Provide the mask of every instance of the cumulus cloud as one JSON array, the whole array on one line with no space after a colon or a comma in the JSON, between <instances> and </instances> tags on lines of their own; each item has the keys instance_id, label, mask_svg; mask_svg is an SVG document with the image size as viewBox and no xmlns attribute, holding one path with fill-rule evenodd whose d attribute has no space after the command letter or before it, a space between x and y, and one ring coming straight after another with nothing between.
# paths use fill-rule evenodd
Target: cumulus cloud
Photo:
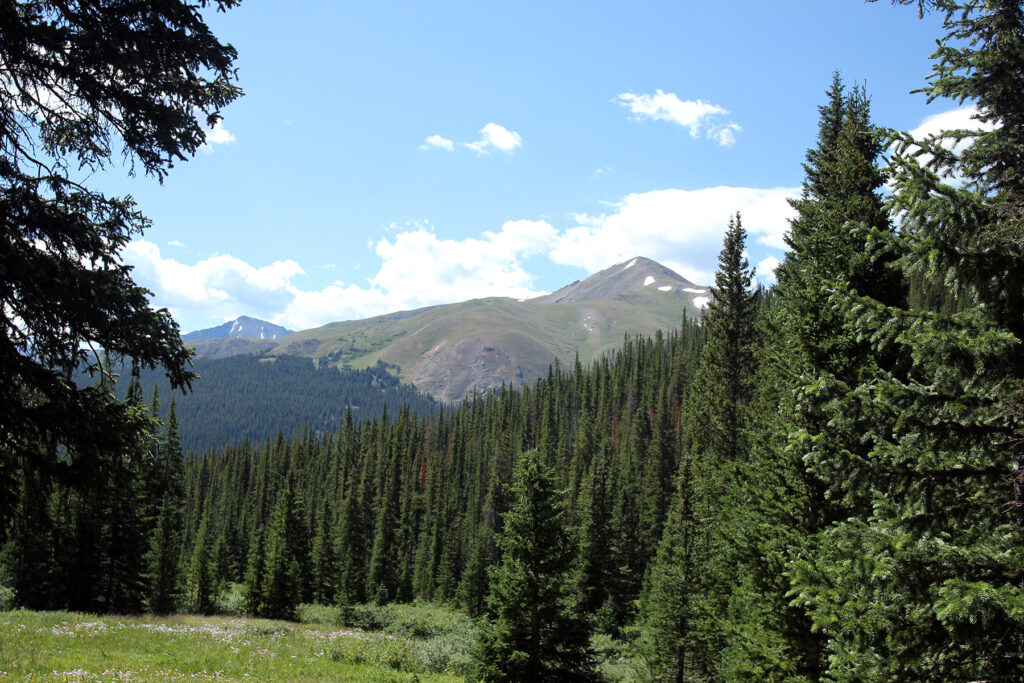
<instances>
[{"instance_id":1,"label":"cumulus cloud","mask_svg":"<svg viewBox=\"0 0 1024 683\"><path fill-rule=\"evenodd\" d=\"M463 300L469 292L473 298L492 296L507 296L517 298L530 298L544 293L533 288L533 278L522 266L519 259L544 252L556 237L556 230L545 221L507 221L498 233L484 232L481 239L445 240L423 227L397 234L393 240L381 239L375 248L382 261L382 267L370 281L373 286L383 292L400 307L411 308L437 303Z\"/></svg>"},{"instance_id":2,"label":"cumulus cloud","mask_svg":"<svg viewBox=\"0 0 1024 683\"><path fill-rule=\"evenodd\" d=\"M452 152L456 146L474 151L479 155L487 154L493 151L499 151L509 154L522 147L522 136L517 132L495 123L489 122L480 131L480 137L476 141L456 143L452 140L436 134L427 137L420 147L421 150L436 148Z\"/></svg>"},{"instance_id":3,"label":"cumulus cloud","mask_svg":"<svg viewBox=\"0 0 1024 683\"><path fill-rule=\"evenodd\" d=\"M772 285L777 281L775 271L780 264L780 262L775 256L769 255L756 264L756 276L764 285Z\"/></svg>"},{"instance_id":4,"label":"cumulus cloud","mask_svg":"<svg viewBox=\"0 0 1024 683\"><path fill-rule=\"evenodd\" d=\"M228 144L235 141L235 136L226 129L223 125L223 121L218 121L212 128L204 130L205 136L205 141L201 147L203 151L209 153L213 151L213 145L219 145Z\"/></svg>"},{"instance_id":5,"label":"cumulus cloud","mask_svg":"<svg viewBox=\"0 0 1024 683\"><path fill-rule=\"evenodd\" d=\"M799 188L718 187L692 191L673 189L631 194L599 215L577 214L560 229L545 220L511 220L495 230L462 239L445 239L426 221L394 226L370 245L380 262L375 274L359 283L336 281L311 287L303 283L304 268L288 259L257 267L230 255L216 255L190 265L163 255L157 245L144 239L132 242L124 251L124 261L135 266L136 281L157 293L154 304L167 307L191 330L247 314L296 329L473 298L502 296L525 299L544 294L524 260L545 255L551 262L595 272L639 255L654 258L698 285L711 283L729 216L740 210L751 243L782 251L792 209L786 200L799 194ZM778 261L771 255L758 263L759 277L767 283Z\"/></svg>"},{"instance_id":6,"label":"cumulus cloud","mask_svg":"<svg viewBox=\"0 0 1024 683\"><path fill-rule=\"evenodd\" d=\"M518 220L506 222L498 232L483 232L481 237L461 240L440 239L428 226L417 224L377 242L374 249L382 261L378 272L364 285L336 281L318 290L305 290L294 280L305 271L291 259L258 268L229 255L217 255L190 266L162 255L157 245L144 239L131 242L123 253L123 259L134 266L136 280L157 293L155 305L169 308L179 319L228 320L245 313L300 330L338 320L359 319L389 312L463 300L493 296L530 298L547 293L533 286L533 276L524 269L519 259L546 252L556 238L556 230L545 221Z\"/></svg>"},{"instance_id":7,"label":"cumulus cloud","mask_svg":"<svg viewBox=\"0 0 1024 683\"><path fill-rule=\"evenodd\" d=\"M424 144L419 148L423 149L438 148L447 151L453 151L454 147L454 143L453 141L436 134L426 137Z\"/></svg>"},{"instance_id":8,"label":"cumulus cloud","mask_svg":"<svg viewBox=\"0 0 1024 683\"><path fill-rule=\"evenodd\" d=\"M256 267L229 255L217 255L190 265L163 256L158 245L142 238L128 244L122 254L123 260L135 267L134 275L137 281L157 293L157 305L167 307L177 314L200 314L206 317L221 317L228 319L235 317L242 311L262 317L270 316L286 307L294 297L288 286L293 277L304 272L299 264L291 260L277 261L264 267Z\"/></svg>"},{"instance_id":9,"label":"cumulus cloud","mask_svg":"<svg viewBox=\"0 0 1024 683\"><path fill-rule=\"evenodd\" d=\"M575 215L578 225L558 234L549 256L557 263L578 266L592 272L637 255L651 256L695 283L711 282L729 217L737 211L741 212L744 227L753 240L768 247L784 250L786 246L783 237L789 226L788 219L793 215L787 199L799 195L799 188L771 188L717 187L690 191L673 189L631 194L614 207L615 211L597 216Z\"/></svg>"},{"instance_id":10,"label":"cumulus cloud","mask_svg":"<svg viewBox=\"0 0 1024 683\"><path fill-rule=\"evenodd\" d=\"M993 126L989 124L983 124L974 118L979 112L975 105L968 106L936 114L926 117L919 126L910 131L911 135L916 139L920 140L930 135L937 135L943 131L960 129L975 130L992 130Z\"/></svg>"},{"instance_id":11,"label":"cumulus cloud","mask_svg":"<svg viewBox=\"0 0 1024 683\"><path fill-rule=\"evenodd\" d=\"M719 123L716 118L730 113L724 107L699 100L680 100L675 93L666 93L659 89L653 94L622 93L617 96L616 101L621 105L629 108L635 120L657 120L671 122L688 129L691 137L698 138L702 133L722 146L731 146L736 143L735 133L740 131L741 127L736 122Z\"/></svg>"},{"instance_id":12,"label":"cumulus cloud","mask_svg":"<svg viewBox=\"0 0 1024 683\"><path fill-rule=\"evenodd\" d=\"M740 126L733 121L723 126L715 127L710 128L707 132L707 137L716 141L721 146L730 147L734 145L736 141L735 133L742 130Z\"/></svg>"},{"instance_id":13,"label":"cumulus cloud","mask_svg":"<svg viewBox=\"0 0 1024 683\"><path fill-rule=\"evenodd\" d=\"M475 152L479 155L487 154L494 151L499 151L509 154L522 147L522 136L517 132L495 123L490 122L481 129L479 139L471 142L456 143L452 140L437 134L428 136L420 147L421 151L434 148L452 152L457 146Z\"/></svg>"},{"instance_id":14,"label":"cumulus cloud","mask_svg":"<svg viewBox=\"0 0 1024 683\"><path fill-rule=\"evenodd\" d=\"M923 141L932 136L937 136L940 145L958 154L972 143L972 138L965 138L957 142L955 138L942 136L943 131L965 130L992 131L995 126L991 123L983 123L975 118L979 111L974 104L928 116L916 127L908 132L917 141ZM917 164L928 165L932 160L932 154L920 154L915 157ZM960 185L963 179L957 172L945 180L955 185ZM907 158L912 157L917 148L912 145L906 152ZM896 152L895 144L889 151ZM895 185L890 180L889 189Z\"/></svg>"},{"instance_id":15,"label":"cumulus cloud","mask_svg":"<svg viewBox=\"0 0 1024 683\"><path fill-rule=\"evenodd\" d=\"M481 135L479 140L469 143L463 143L465 147L479 153L487 153L493 150L497 150L507 153L511 153L522 146L522 139L519 133L509 130L502 126L492 122L485 125L480 131Z\"/></svg>"}]
</instances>

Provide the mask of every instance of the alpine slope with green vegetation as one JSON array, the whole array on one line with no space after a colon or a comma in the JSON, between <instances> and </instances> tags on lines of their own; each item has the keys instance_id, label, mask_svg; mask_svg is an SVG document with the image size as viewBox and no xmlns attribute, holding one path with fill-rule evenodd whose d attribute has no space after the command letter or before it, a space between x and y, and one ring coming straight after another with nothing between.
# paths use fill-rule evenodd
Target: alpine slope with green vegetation
<instances>
[{"instance_id":1,"label":"alpine slope with green vegetation","mask_svg":"<svg viewBox=\"0 0 1024 683\"><path fill-rule=\"evenodd\" d=\"M682 312L674 330L632 337L600 358L552 364L538 383L499 388L421 413L406 406L367 417L347 411L339 430L321 435L309 428L262 443L241 441L185 459L174 410L160 425L136 380L121 401L101 375L90 397L112 404L108 417L132 417L133 439L105 440L82 452L73 439L5 426L1 466L11 495L2 509L1 598L5 607L115 614L188 612L319 623L395 634L401 628L431 643L399 671L452 672L472 680L859 681L1017 681L1024 677L1024 433L1024 237L1024 6L1008 0L897 0L946 17L925 94L977 103L979 127L918 139L873 123L868 92L835 76L825 96L776 287L754 289L742 216L723 211L728 226L708 307L699 321ZM1 618L13 639L48 637L41 627L75 629L83 619L14 611ZM26 412L51 406L41 387L15 383ZM1 648L0 672L23 676L35 666ZM236 625L275 623L299 640L314 637L281 622L240 622ZM324 659L289 650L315 668ZM434 632L437 619L454 625Z\"/></svg>"},{"instance_id":2,"label":"alpine slope with green vegetation","mask_svg":"<svg viewBox=\"0 0 1024 683\"><path fill-rule=\"evenodd\" d=\"M518 389L544 377L553 360L569 365L577 355L585 365L621 344L624 335L650 335L677 327L682 313L697 317L709 298L707 288L694 285L671 270L647 258L637 257L575 282L551 294L527 300L494 297L395 313L362 320L338 322L294 333L274 341L267 339L218 338L185 336L199 358L216 357L247 353L314 357L319 367L366 369L385 362L404 381L437 400L453 404L474 393L482 393L507 385ZM226 335L233 325L226 323L221 333ZM248 322L241 326L254 331L256 325Z\"/></svg>"}]
</instances>

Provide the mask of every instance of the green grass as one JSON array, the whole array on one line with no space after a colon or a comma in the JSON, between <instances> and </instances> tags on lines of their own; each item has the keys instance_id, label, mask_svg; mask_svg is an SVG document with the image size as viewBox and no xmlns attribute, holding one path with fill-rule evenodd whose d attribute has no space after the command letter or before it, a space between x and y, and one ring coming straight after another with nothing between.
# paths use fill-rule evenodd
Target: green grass
<instances>
[{"instance_id":1,"label":"green grass","mask_svg":"<svg viewBox=\"0 0 1024 683\"><path fill-rule=\"evenodd\" d=\"M462 676L434 671L448 660L432 663L423 653L428 641L414 637L324 625L299 624L259 619L185 616L158 617L99 617L81 613L16 611L0 612L0 682L27 680L81 682L207 680L230 681L462 681Z\"/></svg>"}]
</instances>

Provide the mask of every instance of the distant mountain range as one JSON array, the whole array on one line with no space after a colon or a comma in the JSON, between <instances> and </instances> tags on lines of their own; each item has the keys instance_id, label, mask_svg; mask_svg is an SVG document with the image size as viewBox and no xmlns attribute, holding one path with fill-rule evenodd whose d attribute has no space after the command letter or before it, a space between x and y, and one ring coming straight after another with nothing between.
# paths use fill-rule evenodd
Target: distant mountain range
<instances>
[{"instance_id":1,"label":"distant mountain range","mask_svg":"<svg viewBox=\"0 0 1024 683\"><path fill-rule=\"evenodd\" d=\"M551 362L571 363L577 354L585 364L620 345L625 335L648 335L678 327L683 314L698 316L711 297L708 288L697 286L653 260L639 257L611 267L545 296L527 300L495 297L400 312L357 321L338 322L289 334L286 329L248 317L184 336L200 358L219 358L248 353L273 356L303 356L315 359L319 368L331 365L360 369L375 366L380 361L398 369L398 377L439 401L451 402L507 384L518 388L545 375Z\"/></svg>"}]
</instances>

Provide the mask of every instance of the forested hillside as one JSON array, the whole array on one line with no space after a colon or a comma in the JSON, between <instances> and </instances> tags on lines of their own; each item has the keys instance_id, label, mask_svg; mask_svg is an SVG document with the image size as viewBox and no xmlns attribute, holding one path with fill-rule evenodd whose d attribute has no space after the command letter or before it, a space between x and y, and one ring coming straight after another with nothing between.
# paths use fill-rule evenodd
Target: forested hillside
<instances>
[{"instance_id":1,"label":"forested hillside","mask_svg":"<svg viewBox=\"0 0 1024 683\"><path fill-rule=\"evenodd\" d=\"M157 417L166 418L171 398L175 402L182 446L185 450L204 451L211 447L244 441L261 442L281 431L290 436L306 424L318 435L336 432L341 426L348 408L359 422L370 416L379 416L386 405L393 415L404 405L417 414L429 414L435 403L411 386L400 382L383 364L360 370L330 367L319 368L308 358L287 356L267 357L242 355L219 359L196 359L193 370L200 376L189 394L172 393L165 377L157 370L147 370L140 373L143 396L150 398L156 390ZM121 394L127 389L130 371L121 373Z\"/></svg>"},{"instance_id":2,"label":"forested hillside","mask_svg":"<svg viewBox=\"0 0 1024 683\"><path fill-rule=\"evenodd\" d=\"M345 619L366 603L433 601L463 610L481 623L472 678L488 680L595 680L601 661L626 660L633 679L675 681L1018 681L1024 678L1024 352L1024 95L1024 7L1017 1L901 3L944 11L948 34L940 44L926 94L976 102L981 128L919 139L876 125L864 86L848 87L837 73L820 105L816 144L809 151L776 287L755 288L742 215L723 207L725 235L707 313L667 333L627 337L620 348L590 363L554 364L536 385L480 393L455 406L383 408L372 415L347 409L338 430L320 434L313 429L212 447L196 458L184 458L176 408L159 424L135 380L117 409L151 430L89 459L52 447L50 457L3 457L17 496L3 518L0 575L7 602L32 608L117 612L228 611L292 620L300 603L332 604Z\"/></svg>"}]
</instances>

